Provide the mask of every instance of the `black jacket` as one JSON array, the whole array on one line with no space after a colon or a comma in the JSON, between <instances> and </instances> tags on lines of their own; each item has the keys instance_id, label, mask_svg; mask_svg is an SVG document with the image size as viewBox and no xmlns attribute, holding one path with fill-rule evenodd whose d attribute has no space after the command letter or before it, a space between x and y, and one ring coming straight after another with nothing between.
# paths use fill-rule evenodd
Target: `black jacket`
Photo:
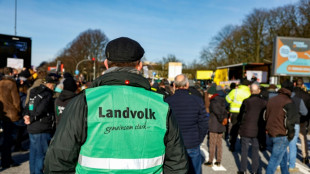
<instances>
[{"instance_id":1,"label":"black jacket","mask_svg":"<svg viewBox=\"0 0 310 174\"><path fill-rule=\"evenodd\" d=\"M223 97L218 96L218 94L215 94L215 96L211 98L210 103L210 114L209 127L209 131L215 133L220 133L225 132L226 128L223 124L222 126L222 121L228 116L225 103L226 103L225 98Z\"/></svg>"},{"instance_id":2,"label":"black jacket","mask_svg":"<svg viewBox=\"0 0 310 174\"><path fill-rule=\"evenodd\" d=\"M56 125L58 125L61 119L62 115L63 112L68 103L70 102L72 98L76 96L77 95L73 92L68 90L63 90L60 94L58 98L55 101L55 109L56 121Z\"/></svg>"},{"instance_id":3,"label":"black jacket","mask_svg":"<svg viewBox=\"0 0 310 174\"><path fill-rule=\"evenodd\" d=\"M53 91L44 85L42 83L41 85L30 90L30 99L25 108L24 115L29 115L30 117L30 122L31 122L27 127L28 132L32 134L41 133L53 133L55 128L55 120L54 107ZM33 109L29 109L29 105L33 105Z\"/></svg>"},{"instance_id":4,"label":"black jacket","mask_svg":"<svg viewBox=\"0 0 310 174\"><path fill-rule=\"evenodd\" d=\"M308 110L308 111L310 111L310 95L299 87L295 87L293 91L294 91L296 96L300 98L302 98L302 99ZM310 112L308 112L307 116L306 117L304 116L300 117L300 123L303 123L309 120L310 118Z\"/></svg>"},{"instance_id":5,"label":"black jacket","mask_svg":"<svg viewBox=\"0 0 310 174\"><path fill-rule=\"evenodd\" d=\"M75 168L77 164L81 146L83 145L87 138L87 105L85 95L85 91L83 91L72 100L67 106L63 114L62 120L58 126L55 135L52 140L46 155L44 165L44 173L75 173ZM163 167L163 173L187 173L188 167L187 155L179 132L178 125L169 111L167 118L167 131L164 140L163 140L166 147L165 157ZM150 85L147 79L146 79L140 75L133 73L129 70L123 69L107 73L106 73L95 80L89 88L93 88L104 85L125 85L125 81L129 80L131 86L144 88L150 91Z\"/></svg>"},{"instance_id":6,"label":"black jacket","mask_svg":"<svg viewBox=\"0 0 310 174\"><path fill-rule=\"evenodd\" d=\"M190 95L188 90L182 89L177 89L175 94L165 99L165 100L169 105L171 107L172 111L176 117L177 122L178 122L185 146L188 149L198 147L202 142L208 130L208 119L204 103L202 99L194 95Z\"/></svg>"},{"instance_id":7,"label":"black jacket","mask_svg":"<svg viewBox=\"0 0 310 174\"><path fill-rule=\"evenodd\" d=\"M249 98L244 100L240 110L239 118L238 119L240 123L239 133L241 137L256 138L258 135L260 128L261 127L265 125L263 124L262 123L263 113L266 107L267 101L261 98L260 95L251 95Z\"/></svg>"}]
</instances>

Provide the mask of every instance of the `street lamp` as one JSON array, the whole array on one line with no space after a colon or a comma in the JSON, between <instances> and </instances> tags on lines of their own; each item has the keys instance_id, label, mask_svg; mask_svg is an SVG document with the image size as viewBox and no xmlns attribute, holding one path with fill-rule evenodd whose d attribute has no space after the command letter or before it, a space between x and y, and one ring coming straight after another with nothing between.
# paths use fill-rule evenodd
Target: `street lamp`
<instances>
[{"instance_id":1,"label":"street lamp","mask_svg":"<svg viewBox=\"0 0 310 174\"><path fill-rule=\"evenodd\" d=\"M78 68L79 64L86 61L91 61L89 59L86 59L79 61L76 66L75 74L79 75L77 74L79 74Z\"/></svg>"}]
</instances>

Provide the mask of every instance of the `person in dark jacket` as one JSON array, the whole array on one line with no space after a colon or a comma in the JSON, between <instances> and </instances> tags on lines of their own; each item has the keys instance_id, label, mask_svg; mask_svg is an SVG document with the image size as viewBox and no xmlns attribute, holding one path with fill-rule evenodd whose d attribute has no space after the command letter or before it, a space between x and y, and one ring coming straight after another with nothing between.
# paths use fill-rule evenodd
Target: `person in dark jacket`
<instances>
[{"instance_id":1,"label":"person in dark jacket","mask_svg":"<svg viewBox=\"0 0 310 174\"><path fill-rule=\"evenodd\" d=\"M288 81L284 81L280 86L290 86L286 88L281 88L278 92L279 94L268 101L265 115L266 125L266 130L268 133L273 145L271 154L266 171L267 174L273 174L280 163L281 173L288 174L287 155L287 148L290 142L293 138L295 133L294 128L296 121L296 115L298 115L297 109L295 105L291 99L291 91L293 88L293 83Z\"/></svg>"},{"instance_id":2,"label":"person in dark jacket","mask_svg":"<svg viewBox=\"0 0 310 174\"><path fill-rule=\"evenodd\" d=\"M56 122L56 126L58 125L61 119L62 114L64 110L67 105L71 100L72 98L76 96L76 95L75 91L77 90L77 86L75 80L71 77L67 77L63 82L63 89L59 96L55 101L55 112Z\"/></svg>"},{"instance_id":3,"label":"person in dark jacket","mask_svg":"<svg viewBox=\"0 0 310 174\"><path fill-rule=\"evenodd\" d=\"M171 90L170 91L169 81L166 79L162 79L161 82L160 82L156 92L165 96L163 97L166 98L172 95L173 94Z\"/></svg>"},{"instance_id":4,"label":"person in dark jacket","mask_svg":"<svg viewBox=\"0 0 310 174\"><path fill-rule=\"evenodd\" d=\"M209 96L210 100L210 108L209 129L209 157L208 162L204 163L204 164L208 166L212 166L213 164L213 160L215 155L215 151L217 152L215 165L219 166L221 165L222 153L222 141L223 133L226 130L224 121L226 118L226 124L227 122L227 116L228 116L226 108L225 93L223 92L221 97L221 93L220 91L216 91L215 86L211 86L208 90L207 92Z\"/></svg>"},{"instance_id":5,"label":"person in dark jacket","mask_svg":"<svg viewBox=\"0 0 310 174\"><path fill-rule=\"evenodd\" d=\"M302 99L296 96L294 91L293 93L292 91L291 98L296 106L298 113L298 115L295 115L296 119L295 128L294 126L295 133L294 138L290 141L289 146L288 163L289 161L289 172L298 172L299 170L300 169L296 168L295 162L296 164L297 150L297 142L300 131L300 119L301 119L307 115L308 111Z\"/></svg>"},{"instance_id":6,"label":"person in dark jacket","mask_svg":"<svg viewBox=\"0 0 310 174\"><path fill-rule=\"evenodd\" d=\"M53 97L54 93L53 90L55 85L55 81L49 76L46 76L43 80L41 85L32 89L30 92L29 101L24 112L24 116L25 124L27 125L27 129L29 134L30 144L30 153L29 158L30 174L38 174L43 173L43 164L46 152L50 141L54 132L55 128L54 107L54 101Z\"/></svg>"},{"instance_id":7,"label":"person in dark jacket","mask_svg":"<svg viewBox=\"0 0 310 174\"><path fill-rule=\"evenodd\" d=\"M239 134L241 137L241 142L242 146L241 153L241 165L239 174L246 173L247 169L247 165L248 151L250 144L252 145L252 173L258 173L259 165L259 145L258 138L260 127L261 127L260 120L262 120L263 115L263 111L264 111L266 107L267 101L263 99L259 96L260 92L259 82L254 82L250 87L251 92L251 96L243 101L240 112L238 120L239 124L240 122Z\"/></svg>"},{"instance_id":8,"label":"person in dark jacket","mask_svg":"<svg viewBox=\"0 0 310 174\"><path fill-rule=\"evenodd\" d=\"M309 161L308 156L309 158L308 152L307 127L308 123L309 125L310 111L310 95L302 89L303 83L303 81L300 77L298 80L297 78L296 86L293 91L294 91L296 96L302 99L307 108L308 112L308 113L305 117L301 117L300 122L300 130L299 137L301 141L302 160L303 163L305 164L309 164Z\"/></svg>"},{"instance_id":9,"label":"person in dark jacket","mask_svg":"<svg viewBox=\"0 0 310 174\"><path fill-rule=\"evenodd\" d=\"M191 161L190 166L189 173L193 173L200 174L201 172L201 163L202 165L200 150L200 145L204 139L206 134L208 130L208 119L204 103L202 99L194 95L190 95L188 90L189 84L187 77L182 74L175 77L174 88L176 89L175 94L169 97L165 100L170 106L172 110L176 117L176 119L180 127L180 129L188 155Z\"/></svg>"},{"instance_id":10,"label":"person in dark jacket","mask_svg":"<svg viewBox=\"0 0 310 174\"><path fill-rule=\"evenodd\" d=\"M66 107L62 115L62 119L57 128L54 136L46 155L44 172L47 174L52 173L132 173L160 173L162 172L167 174L180 173L184 174L188 172L188 161L186 153L177 123L167 103L163 102L163 95L152 92L148 80L141 75L142 64L141 59L145 51L138 42L126 37L122 37L112 40L107 44L105 52L107 58L104 63L107 70L104 74L92 82L91 86L72 99Z\"/></svg>"}]
</instances>

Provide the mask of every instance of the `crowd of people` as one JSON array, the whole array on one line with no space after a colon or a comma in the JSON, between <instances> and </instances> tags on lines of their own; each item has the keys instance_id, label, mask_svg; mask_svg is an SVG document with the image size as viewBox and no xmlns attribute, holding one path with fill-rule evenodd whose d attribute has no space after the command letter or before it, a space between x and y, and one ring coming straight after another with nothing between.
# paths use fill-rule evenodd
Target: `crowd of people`
<instances>
[{"instance_id":1,"label":"crowd of people","mask_svg":"<svg viewBox=\"0 0 310 174\"><path fill-rule=\"evenodd\" d=\"M279 90L276 85L270 84L268 88L263 87L254 79L248 80L242 79L240 84L232 83L228 89L210 82L202 86L199 82L192 84L184 73L176 76L172 84L166 78L159 81L144 78L141 74L144 50L139 43L129 38L122 37L109 42L106 48L105 73L88 85L82 86L83 82L69 73L65 73L60 76L56 74L47 72L47 68L43 65L38 67L35 71L31 69L24 69L20 72L8 67L1 69L0 74L0 111L3 140L1 147L1 165L3 169L20 165L12 160L11 151L22 151L27 150L22 144L23 140L29 138L29 163L30 173L84 173L88 172L103 173L116 173L121 171L125 173L202 173L202 165L209 166L222 166L223 147L222 143L223 139L227 140L231 152L236 152L236 142L240 140L241 148L241 162L238 173L261 173L259 151L266 150L268 138L272 144L271 154L266 171L267 174L274 174L280 164L281 173L296 172L297 139L301 139L302 162L308 164L307 128L309 120L310 96L306 91L301 78L293 82L284 79ZM200 150L200 146L204 141L206 137L208 141L209 158L203 161ZM251 157L252 161L251 169L247 168L248 151L252 145Z\"/></svg>"},{"instance_id":2,"label":"crowd of people","mask_svg":"<svg viewBox=\"0 0 310 174\"><path fill-rule=\"evenodd\" d=\"M28 150L27 147L22 145L22 141L29 139L30 145L30 165L32 173L38 173L43 169L35 167L38 165L42 165L49 142L55 131L56 127L60 120L62 112L69 101L78 94L78 92L87 86L81 86L81 82L75 79L70 73L66 73L60 76L54 73L48 73L46 65L42 63L36 70L23 68L25 69L18 71L15 69L8 67L2 68L0 71L0 96L1 128L3 136L3 142L1 146L1 163L2 169L4 169L20 165L13 160L11 155L13 146L13 151L24 151Z\"/></svg>"}]
</instances>

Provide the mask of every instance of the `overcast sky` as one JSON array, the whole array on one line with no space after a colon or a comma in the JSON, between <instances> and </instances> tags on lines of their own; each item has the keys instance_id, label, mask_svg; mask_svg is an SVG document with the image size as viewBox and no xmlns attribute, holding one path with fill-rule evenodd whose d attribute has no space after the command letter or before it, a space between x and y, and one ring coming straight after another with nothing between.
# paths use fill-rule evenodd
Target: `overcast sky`
<instances>
[{"instance_id":1,"label":"overcast sky","mask_svg":"<svg viewBox=\"0 0 310 174\"><path fill-rule=\"evenodd\" d=\"M61 50L82 32L88 29L100 29L111 40L123 36L129 37L139 42L145 50L145 57L150 61L158 61L169 54L173 54L186 63L190 63L195 59L199 60L200 53L203 48L207 46L213 36L226 25L240 25L245 16L251 13L254 8L262 8L269 9L289 4L298 2L298 0L99 0L22 0L17 0L17 36L24 36L32 38L32 65L38 66L42 61L51 61L58 55ZM0 33L5 34L14 35L15 4L15 0L0 0Z\"/></svg>"}]
</instances>

